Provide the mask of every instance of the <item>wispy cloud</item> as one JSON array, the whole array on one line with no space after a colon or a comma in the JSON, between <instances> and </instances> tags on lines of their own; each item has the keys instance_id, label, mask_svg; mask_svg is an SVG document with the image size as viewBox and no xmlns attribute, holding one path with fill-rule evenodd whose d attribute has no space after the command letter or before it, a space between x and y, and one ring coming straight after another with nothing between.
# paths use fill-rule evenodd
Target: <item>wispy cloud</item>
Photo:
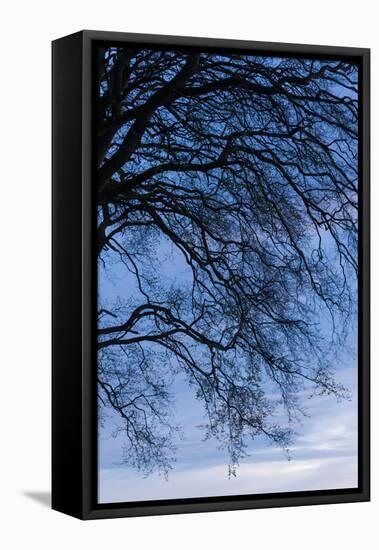
<instances>
[{"instance_id":1,"label":"wispy cloud","mask_svg":"<svg viewBox=\"0 0 379 550\"><path fill-rule=\"evenodd\" d=\"M357 470L354 461L347 457L342 458L312 459L288 462L283 460L259 462L241 465L237 478L227 479L225 466L216 466L188 471L173 472L169 481L157 476L144 479L125 469L110 469L102 471L102 482L100 486L100 502L134 501L143 500L198 497L278 492L346 488L357 487Z\"/></svg>"},{"instance_id":2,"label":"wispy cloud","mask_svg":"<svg viewBox=\"0 0 379 550\"><path fill-rule=\"evenodd\" d=\"M249 457L242 461L235 478L228 479L225 455L218 450L215 442L205 442L201 440L201 433L194 429L190 431L189 436L181 445L178 460L167 481L158 475L151 475L146 478L124 465L116 465L120 443L116 440L102 440L103 460L99 475L99 490L100 502L130 501L229 495L345 488L357 487L357 411L355 399L338 403L333 399L326 397L319 397L309 401L308 406L310 415L299 429L299 435L291 451L292 459L288 462L280 448L267 447L263 440L256 440L251 447ZM351 368L341 373L341 377L347 379L352 375ZM199 418L191 408L191 424Z\"/></svg>"}]
</instances>

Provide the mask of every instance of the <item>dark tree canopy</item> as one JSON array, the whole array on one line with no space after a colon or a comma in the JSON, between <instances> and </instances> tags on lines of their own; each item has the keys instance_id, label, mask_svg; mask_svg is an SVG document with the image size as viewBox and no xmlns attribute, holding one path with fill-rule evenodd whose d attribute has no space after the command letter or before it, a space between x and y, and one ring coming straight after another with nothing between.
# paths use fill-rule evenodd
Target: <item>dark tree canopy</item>
<instances>
[{"instance_id":1,"label":"dark tree canopy","mask_svg":"<svg viewBox=\"0 0 379 550\"><path fill-rule=\"evenodd\" d=\"M98 269L126 271L120 298L109 304L99 290L98 353L98 386L101 415L111 411L120 419L117 429L125 434L125 461L148 473L157 468L167 473L174 459L176 427L170 384L176 375L185 376L206 411L206 436L215 437L228 452L231 473L245 452L250 439L260 435L285 448L291 443L294 422L302 411L297 396L301 390L344 396L345 390L333 377L333 359L355 315L356 302L358 174L357 149L358 117L357 66L342 60L295 59L166 50L128 48L99 49L98 62L97 148L98 154Z\"/></svg>"}]
</instances>

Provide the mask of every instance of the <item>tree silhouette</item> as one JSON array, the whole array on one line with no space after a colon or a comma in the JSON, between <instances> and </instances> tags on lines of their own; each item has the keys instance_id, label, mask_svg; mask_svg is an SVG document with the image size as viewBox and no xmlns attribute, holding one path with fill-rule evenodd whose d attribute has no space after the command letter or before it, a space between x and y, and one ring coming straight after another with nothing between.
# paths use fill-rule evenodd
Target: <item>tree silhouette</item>
<instances>
[{"instance_id":1,"label":"tree silhouette","mask_svg":"<svg viewBox=\"0 0 379 550\"><path fill-rule=\"evenodd\" d=\"M333 363L356 311L358 172L358 73L355 65L345 60L282 58L185 50L110 47L98 49L97 148L98 259L99 271L128 274L122 279L121 296L109 303L99 287L98 346L98 392L101 416L111 412L120 419L117 429L125 434L125 460L146 473L158 469L167 473L174 459L177 430L171 384L177 375L185 377L206 411L205 435L216 438L229 454L230 474L245 454L249 439L259 435L286 449L291 442L295 422L302 413L299 391L345 395L345 389L333 379Z\"/></svg>"}]
</instances>

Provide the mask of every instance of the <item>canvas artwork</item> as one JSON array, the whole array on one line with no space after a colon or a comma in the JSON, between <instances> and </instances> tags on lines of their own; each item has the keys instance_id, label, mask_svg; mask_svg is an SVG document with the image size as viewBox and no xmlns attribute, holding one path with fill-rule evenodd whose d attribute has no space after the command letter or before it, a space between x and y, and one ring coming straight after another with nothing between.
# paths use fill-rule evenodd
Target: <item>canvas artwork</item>
<instances>
[{"instance_id":1,"label":"canvas artwork","mask_svg":"<svg viewBox=\"0 0 379 550\"><path fill-rule=\"evenodd\" d=\"M97 374L97 498L100 504L358 488L358 241L360 100L358 63L338 56L294 55L111 42L97 44L94 53L94 150L96 168Z\"/></svg>"}]
</instances>

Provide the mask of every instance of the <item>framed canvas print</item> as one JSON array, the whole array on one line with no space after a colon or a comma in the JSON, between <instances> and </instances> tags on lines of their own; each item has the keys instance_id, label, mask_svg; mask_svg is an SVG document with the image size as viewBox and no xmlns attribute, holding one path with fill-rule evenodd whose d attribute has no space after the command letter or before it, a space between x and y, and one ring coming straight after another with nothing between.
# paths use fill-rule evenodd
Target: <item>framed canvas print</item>
<instances>
[{"instance_id":1,"label":"framed canvas print","mask_svg":"<svg viewBox=\"0 0 379 550\"><path fill-rule=\"evenodd\" d=\"M360 501L369 500L369 50L362 49L84 31L53 42L53 508L83 519Z\"/></svg>"}]
</instances>

